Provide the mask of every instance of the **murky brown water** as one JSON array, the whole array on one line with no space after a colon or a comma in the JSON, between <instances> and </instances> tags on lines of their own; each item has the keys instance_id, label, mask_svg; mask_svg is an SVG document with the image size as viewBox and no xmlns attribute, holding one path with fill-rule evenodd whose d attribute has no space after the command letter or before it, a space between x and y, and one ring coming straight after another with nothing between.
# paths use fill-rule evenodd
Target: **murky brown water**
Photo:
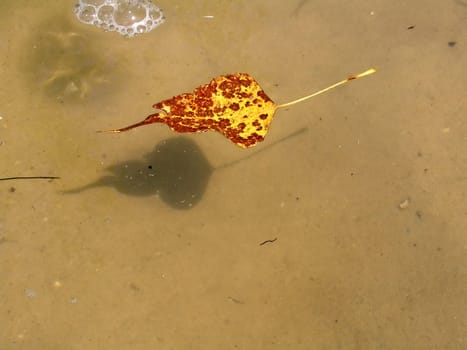
<instances>
[{"instance_id":1,"label":"murky brown water","mask_svg":"<svg viewBox=\"0 0 467 350\"><path fill-rule=\"evenodd\" d=\"M465 64L467 60L466 3L462 1L268 1L198 1L195 5L180 1L158 1L168 21L149 34L131 40L78 23L72 12L73 1L2 1L0 5L0 65L2 84L0 91L0 176L61 176L61 180L0 181L0 349L466 349L467 303L467 145ZM277 113L265 142L251 150L240 149L217 133L178 136L162 125L147 126L125 134L103 135L94 131L130 125L152 112L151 104L192 89L218 75L238 71L252 73L272 99L281 104L374 66L378 73ZM286 138L304 127L307 131Z\"/></svg>"}]
</instances>

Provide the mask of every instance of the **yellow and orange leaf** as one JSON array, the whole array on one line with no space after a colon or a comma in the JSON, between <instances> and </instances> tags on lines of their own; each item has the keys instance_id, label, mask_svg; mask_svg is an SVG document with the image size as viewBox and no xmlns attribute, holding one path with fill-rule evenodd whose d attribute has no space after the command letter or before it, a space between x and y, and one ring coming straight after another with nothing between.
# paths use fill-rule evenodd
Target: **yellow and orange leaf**
<instances>
[{"instance_id":1,"label":"yellow and orange leaf","mask_svg":"<svg viewBox=\"0 0 467 350\"><path fill-rule=\"evenodd\" d=\"M245 73L239 73L216 77L209 83L196 88L193 93L185 93L152 105L159 111L150 115L140 122L120 129L110 130L104 132L116 133L123 132L143 125L155 123L165 123L173 130L177 132L199 132L209 130L218 131L237 145L245 148L253 146L264 140L275 112L279 108L286 107L306 100L352 80L374 73L376 69L371 69L362 73L348 78L315 93L287 103L278 105L271 100L253 77Z\"/></svg>"}]
</instances>

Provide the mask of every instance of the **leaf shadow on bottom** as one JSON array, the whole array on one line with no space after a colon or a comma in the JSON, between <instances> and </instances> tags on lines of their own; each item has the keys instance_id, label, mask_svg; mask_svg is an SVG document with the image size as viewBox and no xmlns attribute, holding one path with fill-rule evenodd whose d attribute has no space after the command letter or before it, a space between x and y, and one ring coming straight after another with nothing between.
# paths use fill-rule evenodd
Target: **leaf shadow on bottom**
<instances>
[{"instance_id":1,"label":"leaf shadow on bottom","mask_svg":"<svg viewBox=\"0 0 467 350\"><path fill-rule=\"evenodd\" d=\"M145 196L156 195L166 204L175 209L185 210L194 207L202 198L209 182L210 177L215 170L226 168L253 157L279 143L304 132L307 128L303 128L241 159L216 167L211 165L198 145L189 138L182 136L166 139L157 144L153 151L144 155L142 160L132 160L115 164L105 168L110 173L89 184L63 192L65 194L75 194L90 189L100 187L113 187L122 193L134 196Z\"/></svg>"},{"instance_id":2,"label":"leaf shadow on bottom","mask_svg":"<svg viewBox=\"0 0 467 350\"><path fill-rule=\"evenodd\" d=\"M144 155L143 160L131 160L114 164L105 169L111 174L103 176L94 182L84 186L63 192L67 195L98 187L113 187L122 193L134 196L147 196L156 195L169 206L178 209L189 209L198 203L204 193L210 177L214 169L208 161L197 144L187 137L175 137L164 140L157 144L154 150Z\"/></svg>"}]
</instances>

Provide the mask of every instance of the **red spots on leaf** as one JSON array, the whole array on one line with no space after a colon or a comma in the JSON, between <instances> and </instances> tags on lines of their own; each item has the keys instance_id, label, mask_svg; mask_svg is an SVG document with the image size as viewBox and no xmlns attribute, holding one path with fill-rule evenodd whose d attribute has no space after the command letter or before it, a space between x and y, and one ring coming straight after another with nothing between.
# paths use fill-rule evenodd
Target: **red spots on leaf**
<instances>
[{"instance_id":1,"label":"red spots on leaf","mask_svg":"<svg viewBox=\"0 0 467 350\"><path fill-rule=\"evenodd\" d=\"M266 102L272 102L272 100L267 96L265 92L261 90L262 91L258 91L257 94L260 97Z\"/></svg>"},{"instance_id":2,"label":"red spots on leaf","mask_svg":"<svg viewBox=\"0 0 467 350\"><path fill-rule=\"evenodd\" d=\"M232 124L231 123L229 119L220 119L218 124L221 129L223 129L228 127Z\"/></svg>"}]
</instances>

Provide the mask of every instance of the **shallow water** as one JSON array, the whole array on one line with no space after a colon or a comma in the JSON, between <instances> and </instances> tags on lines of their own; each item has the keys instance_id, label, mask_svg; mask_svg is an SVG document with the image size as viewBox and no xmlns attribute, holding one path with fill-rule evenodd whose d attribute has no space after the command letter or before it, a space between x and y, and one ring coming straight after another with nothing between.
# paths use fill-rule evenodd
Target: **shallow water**
<instances>
[{"instance_id":1,"label":"shallow water","mask_svg":"<svg viewBox=\"0 0 467 350\"><path fill-rule=\"evenodd\" d=\"M158 1L168 20L153 32L130 40L83 24L73 18L73 2L5 0L0 3L0 51L2 86L0 93L0 176L61 176L59 180L0 181L0 349L466 349L467 242L466 195L467 176L465 78L467 5L462 1L302 1L202 1L187 5L185 1ZM151 125L118 135L98 134L94 131L129 125L152 113L151 104L206 83L216 75L240 71L252 74L275 102L283 103L375 66L378 72L302 104L278 111L265 142L249 150L240 149L217 133L176 135L163 125Z\"/></svg>"}]
</instances>

